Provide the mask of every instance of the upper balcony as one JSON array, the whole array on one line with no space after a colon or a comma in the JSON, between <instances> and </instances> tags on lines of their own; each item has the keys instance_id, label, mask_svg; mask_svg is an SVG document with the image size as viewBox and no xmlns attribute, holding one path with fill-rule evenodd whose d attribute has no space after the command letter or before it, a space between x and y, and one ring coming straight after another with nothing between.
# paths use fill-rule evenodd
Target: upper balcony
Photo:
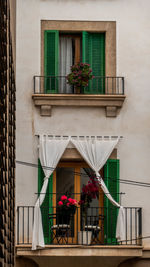
<instances>
[{"instance_id":1,"label":"upper balcony","mask_svg":"<svg viewBox=\"0 0 150 267\"><path fill-rule=\"evenodd\" d=\"M125 99L124 86L124 77L106 77L96 76L90 81L88 86L80 89L75 87L68 84L65 76L34 76L34 93L32 96L35 106L40 106L40 112L42 116L51 116L51 110L53 106L58 106L81 107L98 107L105 108L107 117L116 117L118 112L117 112L119 108L121 108Z\"/></svg>"}]
</instances>

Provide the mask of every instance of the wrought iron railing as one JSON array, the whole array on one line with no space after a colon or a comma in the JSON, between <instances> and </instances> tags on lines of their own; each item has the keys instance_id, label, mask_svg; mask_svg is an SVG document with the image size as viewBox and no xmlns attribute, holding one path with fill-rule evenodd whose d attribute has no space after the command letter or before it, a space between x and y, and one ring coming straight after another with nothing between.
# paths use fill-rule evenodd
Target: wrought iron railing
<instances>
[{"instance_id":1,"label":"wrought iron railing","mask_svg":"<svg viewBox=\"0 0 150 267\"><path fill-rule=\"evenodd\" d=\"M66 76L34 76L34 94L78 94L76 93L84 94L96 94L101 95L99 94L116 95L124 95L124 77L111 77L103 76L105 77L100 76L96 76L91 80L89 82L88 86L80 88L80 91L74 86L68 84L67 81Z\"/></svg>"},{"instance_id":2,"label":"wrought iron railing","mask_svg":"<svg viewBox=\"0 0 150 267\"><path fill-rule=\"evenodd\" d=\"M60 215L56 207L50 207L42 206L41 209L43 221L44 236L46 244L53 244L58 245L67 244L74 245L72 244L89 245L141 245L142 237L142 209L137 207L125 207L125 240L118 242L115 236L118 208L114 207L89 207L86 214L82 212L81 208L78 207L74 215L72 215L68 218L69 215L65 214L65 217L60 219ZM32 237L34 214L34 206L17 206L17 245L26 244L32 244Z\"/></svg>"}]
</instances>

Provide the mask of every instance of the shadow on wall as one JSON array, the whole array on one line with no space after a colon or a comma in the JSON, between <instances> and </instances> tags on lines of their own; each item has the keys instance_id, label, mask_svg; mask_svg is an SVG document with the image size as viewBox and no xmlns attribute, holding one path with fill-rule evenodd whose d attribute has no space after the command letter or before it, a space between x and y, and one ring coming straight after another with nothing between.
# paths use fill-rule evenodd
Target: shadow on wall
<instances>
[{"instance_id":1,"label":"shadow on wall","mask_svg":"<svg viewBox=\"0 0 150 267\"><path fill-rule=\"evenodd\" d=\"M16 267L39 267L39 265L32 260L24 257L17 257L16 260Z\"/></svg>"},{"instance_id":2,"label":"shadow on wall","mask_svg":"<svg viewBox=\"0 0 150 267\"><path fill-rule=\"evenodd\" d=\"M113 257L85 256L71 256L71 253L69 257L67 252L68 251L64 252L64 256L41 256L33 255L34 258L37 263L36 263L32 260L26 257L18 257L16 260L16 266L14 267L58 267L62 266L69 267L117 267L121 260L122 261L121 257ZM133 265L127 265L131 267Z\"/></svg>"},{"instance_id":3,"label":"shadow on wall","mask_svg":"<svg viewBox=\"0 0 150 267\"><path fill-rule=\"evenodd\" d=\"M150 266L150 259L138 259L137 258L130 260L126 260L126 261L118 265L118 267L146 267Z\"/></svg>"}]
</instances>

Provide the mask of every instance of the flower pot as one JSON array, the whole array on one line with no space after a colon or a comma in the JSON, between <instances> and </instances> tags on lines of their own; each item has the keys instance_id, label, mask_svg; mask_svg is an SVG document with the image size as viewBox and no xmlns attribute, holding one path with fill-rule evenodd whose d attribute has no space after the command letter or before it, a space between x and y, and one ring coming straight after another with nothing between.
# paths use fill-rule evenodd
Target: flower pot
<instances>
[{"instance_id":1,"label":"flower pot","mask_svg":"<svg viewBox=\"0 0 150 267\"><path fill-rule=\"evenodd\" d=\"M75 85L74 90L75 94L80 94L81 92L81 88L76 86Z\"/></svg>"},{"instance_id":2,"label":"flower pot","mask_svg":"<svg viewBox=\"0 0 150 267\"><path fill-rule=\"evenodd\" d=\"M88 245L92 243L91 242L92 232L90 231L79 231L78 234L78 244L84 245Z\"/></svg>"}]
</instances>

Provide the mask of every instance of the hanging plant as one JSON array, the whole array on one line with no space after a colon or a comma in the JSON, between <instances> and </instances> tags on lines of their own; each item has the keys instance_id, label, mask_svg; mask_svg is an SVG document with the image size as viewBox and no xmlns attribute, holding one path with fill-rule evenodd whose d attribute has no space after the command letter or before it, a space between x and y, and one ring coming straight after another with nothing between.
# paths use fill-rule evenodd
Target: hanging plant
<instances>
[{"instance_id":1,"label":"hanging plant","mask_svg":"<svg viewBox=\"0 0 150 267\"><path fill-rule=\"evenodd\" d=\"M80 91L81 92L77 92L78 93L82 92L81 91L81 89L87 86L88 86L89 80L93 79L94 76L92 74L92 69L91 69L89 64L85 63L78 63L72 66L71 67L71 73L67 75L66 79L67 77L68 84L72 85L77 89L78 87L78 91Z\"/></svg>"}]
</instances>

